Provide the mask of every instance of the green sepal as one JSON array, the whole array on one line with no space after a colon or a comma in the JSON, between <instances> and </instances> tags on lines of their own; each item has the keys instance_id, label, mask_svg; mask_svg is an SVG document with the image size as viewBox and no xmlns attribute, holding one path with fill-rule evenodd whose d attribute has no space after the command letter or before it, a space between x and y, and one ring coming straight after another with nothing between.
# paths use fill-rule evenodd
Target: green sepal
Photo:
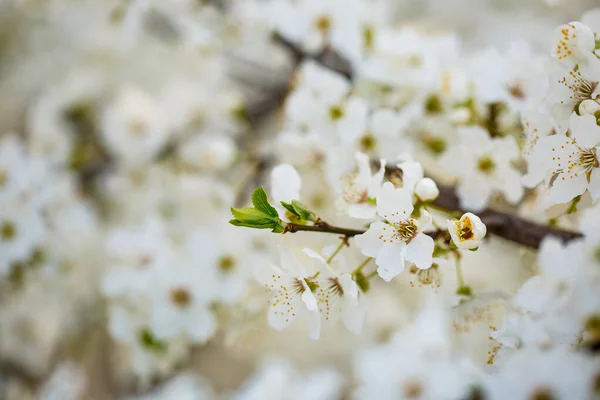
<instances>
[{"instance_id":1,"label":"green sepal","mask_svg":"<svg viewBox=\"0 0 600 400\"><path fill-rule=\"evenodd\" d=\"M479 246L471 249L469 249L469 250L474 252L478 250Z\"/></svg>"},{"instance_id":2,"label":"green sepal","mask_svg":"<svg viewBox=\"0 0 600 400\"><path fill-rule=\"evenodd\" d=\"M295 216L299 218L301 218L301 215L297 212L292 204L282 201L280 203L284 208Z\"/></svg>"},{"instance_id":3,"label":"green sepal","mask_svg":"<svg viewBox=\"0 0 600 400\"><path fill-rule=\"evenodd\" d=\"M305 205L299 201L297 200L292 200L292 204L297 213L300 217L301 219L306 220L313 221L313 222L317 220L317 217L315 213L307 209Z\"/></svg>"},{"instance_id":4,"label":"green sepal","mask_svg":"<svg viewBox=\"0 0 600 400\"><path fill-rule=\"evenodd\" d=\"M275 233L283 233L284 231L284 227L282 223L281 219L277 218L272 221L272 232Z\"/></svg>"},{"instance_id":5,"label":"green sepal","mask_svg":"<svg viewBox=\"0 0 600 400\"><path fill-rule=\"evenodd\" d=\"M370 288L370 283L368 279L362 272L359 271L354 273L353 272L352 276L357 285L362 291L363 293L367 293Z\"/></svg>"},{"instance_id":6,"label":"green sepal","mask_svg":"<svg viewBox=\"0 0 600 400\"><path fill-rule=\"evenodd\" d=\"M263 187L257 187L252 194L252 203L255 209L264 213L273 218L278 218L279 216L277 210L269 204L268 200L267 195Z\"/></svg>"},{"instance_id":7,"label":"green sepal","mask_svg":"<svg viewBox=\"0 0 600 400\"><path fill-rule=\"evenodd\" d=\"M163 353L167 350L168 344L167 342L159 339L155 336L151 330L146 328L139 332L139 339L143 347L154 352Z\"/></svg>"},{"instance_id":8,"label":"green sepal","mask_svg":"<svg viewBox=\"0 0 600 400\"><path fill-rule=\"evenodd\" d=\"M316 214L308 209L304 204L297 200L292 200L292 203L283 202L282 200L281 205L287 210L301 221L309 221L316 222L318 218Z\"/></svg>"},{"instance_id":9,"label":"green sepal","mask_svg":"<svg viewBox=\"0 0 600 400\"><path fill-rule=\"evenodd\" d=\"M458 287L456 294L459 295L470 296L472 295L472 291L470 287L465 285Z\"/></svg>"}]
</instances>

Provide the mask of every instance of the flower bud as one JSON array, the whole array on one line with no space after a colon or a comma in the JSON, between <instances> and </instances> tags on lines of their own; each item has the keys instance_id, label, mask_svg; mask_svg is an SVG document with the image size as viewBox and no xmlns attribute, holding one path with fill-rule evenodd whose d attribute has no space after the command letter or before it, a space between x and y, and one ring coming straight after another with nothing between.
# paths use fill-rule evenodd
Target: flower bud
<instances>
[{"instance_id":1,"label":"flower bud","mask_svg":"<svg viewBox=\"0 0 600 400\"><path fill-rule=\"evenodd\" d=\"M432 179L428 178L423 178L416 184L415 189L415 193L421 201L431 201L437 198L439 194L439 190L436 184Z\"/></svg>"},{"instance_id":2,"label":"flower bud","mask_svg":"<svg viewBox=\"0 0 600 400\"><path fill-rule=\"evenodd\" d=\"M451 122L457 125L462 125L467 123L472 117L472 112L466 107L461 107L456 109L455 109L449 113L450 118Z\"/></svg>"},{"instance_id":3,"label":"flower bud","mask_svg":"<svg viewBox=\"0 0 600 400\"><path fill-rule=\"evenodd\" d=\"M580 115L593 115L597 112L600 111L600 104L593 100L585 100L579 104L578 110Z\"/></svg>"},{"instance_id":4,"label":"flower bud","mask_svg":"<svg viewBox=\"0 0 600 400\"><path fill-rule=\"evenodd\" d=\"M478 247L485 236L487 231L486 227L479 217L471 213L466 213L458 220L448 220L448 230L455 245L460 249L474 249Z\"/></svg>"}]
</instances>

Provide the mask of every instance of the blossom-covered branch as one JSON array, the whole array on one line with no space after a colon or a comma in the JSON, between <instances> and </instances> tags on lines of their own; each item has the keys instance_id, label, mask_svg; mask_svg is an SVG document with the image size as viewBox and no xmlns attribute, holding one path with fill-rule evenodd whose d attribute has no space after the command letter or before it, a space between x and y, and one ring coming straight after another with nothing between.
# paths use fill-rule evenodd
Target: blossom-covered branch
<instances>
[{"instance_id":1,"label":"blossom-covered branch","mask_svg":"<svg viewBox=\"0 0 600 400\"><path fill-rule=\"evenodd\" d=\"M489 233L498 236L515 243L537 249L539 248L544 238L551 236L566 242L582 237L581 233L566 230L526 220L518 215L495 210L488 208L478 214L487 227ZM462 213L468 211L461 208L460 201L456 193L455 188L449 185L443 185L438 183L439 195L432 203L449 211L450 210ZM386 168L387 173L401 173L401 170L396 166L387 165Z\"/></svg>"},{"instance_id":2,"label":"blossom-covered branch","mask_svg":"<svg viewBox=\"0 0 600 400\"><path fill-rule=\"evenodd\" d=\"M556 237L565 242L581 237L580 233L566 230L529 221L517 215L494 210L489 208L478 214L488 227L489 233L493 234L518 244L537 249L545 237L551 236ZM347 78L352 79L353 75L350 63L334 51L328 48L314 55L307 54L299 47L279 35L275 35L274 40L288 50L297 64L304 59L312 59L325 67L339 73ZM462 209L454 187L437 183L440 193L433 203L448 210L460 212L470 211ZM397 173L401 171L397 166L386 165L386 173Z\"/></svg>"}]
</instances>

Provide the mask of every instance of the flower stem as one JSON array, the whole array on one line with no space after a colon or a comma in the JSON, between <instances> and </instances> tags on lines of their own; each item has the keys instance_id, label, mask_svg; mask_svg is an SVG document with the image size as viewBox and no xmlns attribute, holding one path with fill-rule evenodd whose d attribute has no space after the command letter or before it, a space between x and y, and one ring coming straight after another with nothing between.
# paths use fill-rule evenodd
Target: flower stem
<instances>
[{"instance_id":1,"label":"flower stem","mask_svg":"<svg viewBox=\"0 0 600 400\"><path fill-rule=\"evenodd\" d=\"M375 271L377 270L373 271L367 275L366 274L366 279L368 280L377 275L377 271Z\"/></svg>"},{"instance_id":2,"label":"flower stem","mask_svg":"<svg viewBox=\"0 0 600 400\"><path fill-rule=\"evenodd\" d=\"M352 275L357 274L362 271L362 269L374 258L370 257L367 257L353 272L352 270Z\"/></svg>"},{"instance_id":3,"label":"flower stem","mask_svg":"<svg viewBox=\"0 0 600 400\"><path fill-rule=\"evenodd\" d=\"M332 254L326 259L327 264L331 263L332 261L335 257L342 249L344 247L348 245L346 238L342 238L341 242Z\"/></svg>"},{"instance_id":4,"label":"flower stem","mask_svg":"<svg viewBox=\"0 0 600 400\"><path fill-rule=\"evenodd\" d=\"M457 259L456 262L456 272L457 280L459 288L465 286L465 284L462 269L460 260Z\"/></svg>"},{"instance_id":5,"label":"flower stem","mask_svg":"<svg viewBox=\"0 0 600 400\"><path fill-rule=\"evenodd\" d=\"M470 286L466 285L464 280L462 268L460 259L458 256L456 259L456 272L458 285L457 289L456 294L461 295L470 296L472 293Z\"/></svg>"}]
</instances>

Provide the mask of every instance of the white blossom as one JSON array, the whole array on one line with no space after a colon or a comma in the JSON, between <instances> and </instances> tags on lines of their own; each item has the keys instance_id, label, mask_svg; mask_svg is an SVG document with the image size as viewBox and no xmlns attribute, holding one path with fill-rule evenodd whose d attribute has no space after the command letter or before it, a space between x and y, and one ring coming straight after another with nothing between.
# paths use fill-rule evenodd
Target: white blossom
<instances>
[{"instance_id":1,"label":"white blossom","mask_svg":"<svg viewBox=\"0 0 600 400\"><path fill-rule=\"evenodd\" d=\"M474 211L480 211L487 205L492 195L497 192L501 192L509 202L514 204L520 200L523 194L523 189L520 184L521 175L517 169L511 165L511 161L516 160L520 153L513 137L495 138L490 138L487 132L480 127L461 128L459 144L451 148L441 157L440 162L450 173L460 179L457 190L463 208Z\"/></svg>"},{"instance_id":2,"label":"white blossom","mask_svg":"<svg viewBox=\"0 0 600 400\"><path fill-rule=\"evenodd\" d=\"M600 142L600 127L596 124L596 120L592 115L577 116L574 112L570 119L570 136L560 134L549 136L539 139L528 159L529 164L528 173L524 178L526 183L536 184L543 179L545 185L551 188L545 201L545 206L567 202L576 196L583 194L587 189L596 201L600 196L600 175L596 153L596 149Z\"/></svg>"},{"instance_id":3,"label":"white blossom","mask_svg":"<svg viewBox=\"0 0 600 400\"><path fill-rule=\"evenodd\" d=\"M487 229L485 225L478 216L471 213L464 213L459 220L449 220L447 224L448 230L451 236L452 240L459 249L475 249L480 245L487 232Z\"/></svg>"},{"instance_id":4,"label":"white blossom","mask_svg":"<svg viewBox=\"0 0 600 400\"><path fill-rule=\"evenodd\" d=\"M353 278L344 260L340 257L336 263L336 270L332 267L317 253L310 249L304 249L305 253L313 258L317 269L320 273L318 280L319 288L317 294L321 315L325 323L332 323L340 319L346 328L353 333L358 334L361 332L365 316L367 310L364 295Z\"/></svg>"},{"instance_id":5,"label":"white blossom","mask_svg":"<svg viewBox=\"0 0 600 400\"><path fill-rule=\"evenodd\" d=\"M412 217L413 207L410 193L404 189L395 189L392 183L386 181L377 197L377 214L385 220L372 223L367 232L354 238L356 243L364 255L375 258L375 262L378 266L378 273L384 280L389 281L403 271L406 261L414 264L420 269L427 269L432 265L433 239L425 234L421 229L430 217L428 213L423 212L420 221Z\"/></svg>"},{"instance_id":6,"label":"white blossom","mask_svg":"<svg viewBox=\"0 0 600 400\"><path fill-rule=\"evenodd\" d=\"M307 319L309 324L309 336L315 340L319 338L321 327L321 317L318 306L318 302L314 292L317 288L316 280L308 272L305 266L299 262L291 249L280 247L280 265L259 266L256 270L255 275L259 283L263 285L267 291L275 292L269 303L268 318L269 325L275 329L282 330L288 326L298 315Z\"/></svg>"},{"instance_id":7,"label":"white blossom","mask_svg":"<svg viewBox=\"0 0 600 400\"><path fill-rule=\"evenodd\" d=\"M354 218L369 219L375 215L376 209L374 202L381 187L385 172L385 161L381 159L379 170L374 174L371 173L371 168L370 161L367 155L363 153L356 153L355 157L358 168L358 172L348 174L342 178L342 188L343 194L336 204L341 208L347 212L349 216Z\"/></svg>"},{"instance_id":8,"label":"white blossom","mask_svg":"<svg viewBox=\"0 0 600 400\"><path fill-rule=\"evenodd\" d=\"M155 101L151 96L138 89L131 87L123 87L112 104L106 110L102 119L102 129L103 137L110 152L126 165L135 166L149 162L157 153L165 143L170 135L168 123Z\"/></svg>"}]
</instances>

